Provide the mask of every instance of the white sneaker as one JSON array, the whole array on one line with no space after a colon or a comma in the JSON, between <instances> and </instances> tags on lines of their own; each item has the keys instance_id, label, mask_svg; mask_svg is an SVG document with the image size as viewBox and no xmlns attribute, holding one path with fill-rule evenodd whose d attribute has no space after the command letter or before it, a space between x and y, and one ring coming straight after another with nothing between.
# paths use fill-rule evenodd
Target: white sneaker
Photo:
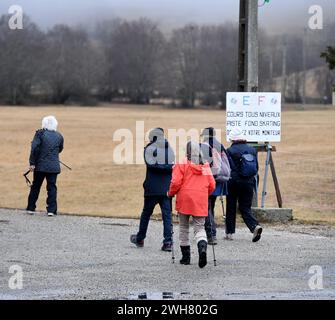
<instances>
[{"instance_id":1,"label":"white sneaker","mask_svg":"<svg viewBox=\"0 0 335 320\"><path fill-rule=\"evenodd\" d=\"M54 213L49 212L46 214L50 217L53 217L54 215Z\"/></svg>"},{"instance_id":2,"label":"white sneaker","mask_svg":"<svg viewBox=\"0 0 335 320\"><path fill-rule=\"evenodd\" d=\"M232 241L233 239L233 234L225 234L227 235L223 238L226 240Z\"/></svg>"},{"instance_id":3,"label":"white sneaker","mask_svg":"<svg viewBox=\"0 0 335 320\"><path fill-rule=\"evenodd\" d=\"M253 235L252 242L256 242L260 240L261 236L263 230L261 226L257 225L255 228L254 233L253 231Z\"/></svg>"},{"instance_id":4,"label":"white sneaker","mask_svg":"<svg viewBox=\"0 0 335 320\"><path fill-rule=\"evenodd\" d=\"M34 215L36 213L33 211L28 211L27 209L26 213L30 215Z\"/></svg>"}]
</instances>

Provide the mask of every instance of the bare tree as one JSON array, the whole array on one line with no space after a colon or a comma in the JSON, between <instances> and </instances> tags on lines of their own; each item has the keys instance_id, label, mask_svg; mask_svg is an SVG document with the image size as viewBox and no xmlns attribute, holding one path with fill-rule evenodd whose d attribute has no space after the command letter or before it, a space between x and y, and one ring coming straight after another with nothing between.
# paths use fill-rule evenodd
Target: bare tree
<instances>
[{"instance_id":1,"label":"bare tree","mask_svg":"<svg viewBox=\"0 0 335 320\"><path fill-rule=\"evenodd\" d=\"M0 99L4 102L14 105L27 103L29 100L33 84L37 80L40 68L40 63L44 50L44 35L30 19L26 16L24 18L24 29L20 30L12 30L8 28L8 22L9 16L3 15L0 19Z\"/></svg>"},{"instance_id":2,"label":"bare tree","mask_svg":"<svg viewBox=\"0 0 335 320\"><path fill-rule=\"evenodd\" d=\"M226 91L230 91L235 90L236 86L237 68L237 37L238 31L236 27L226 24L227 25L211 26L205 26L201 28L200 59L200 65L201 83L200 88L204 95L204 102L208 105L213 105L220 103L223 107L225 104Z\"/></svg>"},{"instance_id":3,"label":"bare tree","mask_svg":"<svg viewBox=\"0 0 335 320\"><path fill-rule=\"evenodd\" d=\"M226 92L235 88L236 82L236 70L237 66L236 55L237 47L236 43L237 35L237 29L230 25L208 26L203 26L189 25L183 28L175 30L169 43L171 56L170 67L174 72L174 81L177 85L177 94L181 99L183 107L194 107L196 98L200 98L205 105L214 105L220 103L224 105Z\"/></svg>"},{"instance_id":4,"label":"bare tree","mask_svg":"<svg viewBox=\"0 0 335 320\"><path fill-rule=\"evenodd\" d=\"M117 23L109 35L109 39L105 41L105 49L106 59L108 63L107 71L108 75L107 79L111 83L114 90L121 91L130 98L131 102L138 103L149 103L158 75L158 67L164 43L164 36L158 28L157 24L147 19L140 19L136 21Z\"/></svg>"},{"instance_id":5,"label":"bare tree","mask_svg":"<svg viewBox=\"0 0 335 320\"><path fill-rule=\"evenodd\" d=\"M99 72L98 64L97 52L88 37L87 33L83 30L75 30L63 25L56 25L47 35L47 49L44 64L45 64L44 75L50 89L52 97L52 102L62 104L66 102L70 99L75 99L82 100L88 97L97 77L97 72Z\"/></svg>"},{"instance_id":6,"label":"bare tree","mask_svg":"<svg viewBox=\"0 0 335 320\"><path fill-rule=\"evenodd\" d=\"M121 96L134 103L149 103L152 96L158 94L162 97L180 99L183 107L194 107L197 99L206 105L215 105L219 103L224 107L226 92L235 90L237 67L237 27L231 24L219 25L188 25L173 31L171 37L165 37L156 23L144 18L134 21L125 21L117 19L102 22L96 29L96 34L88 34L85 30L58 24L45 34L25 15L23 30L9 30L8 25L9 16L5 15L0 18L0 103L23 104L35 101L60 103L77 102L91 105L96 97L110 101ZM273 78L300 72L304 69L309 69L324 65L319 53L335 41L334 30L335 23L329 23L322 34L309 37L303 41L299 33L294 33L279 35L268 34L262 29L260 33L260 87L268 88ZM331 65L333 57L333 47L322 55ZM292 101L300 98L298 92L301 77L297 76L295 97ZM304 50L306 59L302 59Z\"/></svg>"},{"instance_id":7,"label":"bare tree","mask_svg":"<svg viewBox=\"0 0 335 320\"><path fill-rule=\"evenodd\" d=\"M174 30L172 37L169 44L172 51L171 68L174 68L176 77L177 89L177 94L181 99L183 107L194 107L195 105L196 96L199 86L201 77L200 72L200 63L199 54L201 37L200 36L200 28L196 25L188 25L183 28Z\"/></svg>"},{"instance_id":8,"label":"bare tree","mask_svg":"<svg viewBox=\"0 0 335 320\"><path fill-rule=\"evenodd\" d=\"M122 22L120 19L114 19L112 20L105 20L99 23L96 28L94 35L98 42L98 46L102 54L101 59L102 72L99 81L99 93L102 99L106 101L111 101L118 96L119 90L117 80L114 74L115 69L114 62L113 39L113 35L118 27L119 28Z\"/></svg>"}]
</instances>

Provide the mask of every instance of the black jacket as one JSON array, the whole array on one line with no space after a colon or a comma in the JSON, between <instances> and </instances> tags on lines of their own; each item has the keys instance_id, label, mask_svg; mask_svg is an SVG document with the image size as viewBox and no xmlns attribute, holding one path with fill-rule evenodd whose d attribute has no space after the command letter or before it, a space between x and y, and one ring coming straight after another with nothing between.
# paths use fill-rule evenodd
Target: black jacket
<instances>
[{"instance_id":1,"label":"black jacket","mask_svg":"<svg viewBox=\"0 0 335 320\"><path fill-rule=\"evenodd\" d=\"M30 160L29 158L30 164L35 166L35 171L50 173L60 173L60 169L59 154L63 151L64 141L63 136L59 133L55 131L51 131L44 129L36 131L31 147Z\"/></svg>"},{"instance_id":2,"label":"black jacket","mask_svg":"<svg viewBox=\"0 0 335 320\"><path fill-rule=\"evenodd\" d=\"M145 147L144 152L144 159L147 167L145 180L143 184L144 190L144 196L166 196L169 189L170 184L172 177L172 170L175 159L175 155L167 140L162 139L150 143Z\"/></svg>"},{"instance_id":3,"label":"black jacket","mask_svg":"<svg viewBox=\"0 0 335 320\"><path fill-rule=\"evenodd\" d=\"M255 149L247 144L247 143L240 142L238 143L233 143L230 148L226 149L229 156L232 161L231 166L232 173L231 174L231 178L236 181L243 181L254 182L254 177L248 178L243 177L239 174L240 162L242 155L247 152L248 153L252 154L256 157L257 165L257 170L258 168L258 164L257 153Z\"/></svg>"}]
</instances>

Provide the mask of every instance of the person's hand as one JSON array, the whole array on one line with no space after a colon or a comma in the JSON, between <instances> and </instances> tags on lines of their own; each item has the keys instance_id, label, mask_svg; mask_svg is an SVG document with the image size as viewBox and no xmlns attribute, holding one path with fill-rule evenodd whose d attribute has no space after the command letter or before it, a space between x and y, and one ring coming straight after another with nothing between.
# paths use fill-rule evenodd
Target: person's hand
<instances>
[{"instance_id":1,"label":"person's hand","mask_svg":"<svg viewBox=\"0 0 335 320\"><path fill-rule=\"evenodd\" d=\"M169 194L169 192L167 192L167 197L172 198Z\"/></svg>"},{"instance_id":2,"label":"person's hand","mask_svg":"<svg viewBox=\"0 0 335 320\"><path fill-rule=\"evenodd\" d=\"M29 169L32 173L35 169L35 166L33 165L32 164L29 168Z\"/></svg>"}]
</instances>

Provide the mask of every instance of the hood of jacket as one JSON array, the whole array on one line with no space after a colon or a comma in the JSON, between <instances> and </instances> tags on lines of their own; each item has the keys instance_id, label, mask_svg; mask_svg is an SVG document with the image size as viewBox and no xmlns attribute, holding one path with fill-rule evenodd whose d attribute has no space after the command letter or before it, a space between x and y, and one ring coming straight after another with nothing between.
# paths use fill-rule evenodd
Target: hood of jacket
<instances>
[{"instance_id":1,"label":"hood of jacket","mask_svg":"<svg viewBox=\"0 0 335 320\"><path fill-rule=\"evenodd\" d=\"M190 168L194 174L199 175L204 175L211 174L211 171L208 163L202 164L196 164L189 160L185 159Z\"/></svg>"},{"instance_id":2,"label":"hood of jacket","mask_svg":"<svg viewBox=\"0 0 335 320\"><path fill-rule=\"evenodd\" d=\"M203 166L205 166L200 164L195 164L191 162L190 161L189 165L193 173L198 175L202 175L203 170Z\"/></svg>"}]
</instances>

